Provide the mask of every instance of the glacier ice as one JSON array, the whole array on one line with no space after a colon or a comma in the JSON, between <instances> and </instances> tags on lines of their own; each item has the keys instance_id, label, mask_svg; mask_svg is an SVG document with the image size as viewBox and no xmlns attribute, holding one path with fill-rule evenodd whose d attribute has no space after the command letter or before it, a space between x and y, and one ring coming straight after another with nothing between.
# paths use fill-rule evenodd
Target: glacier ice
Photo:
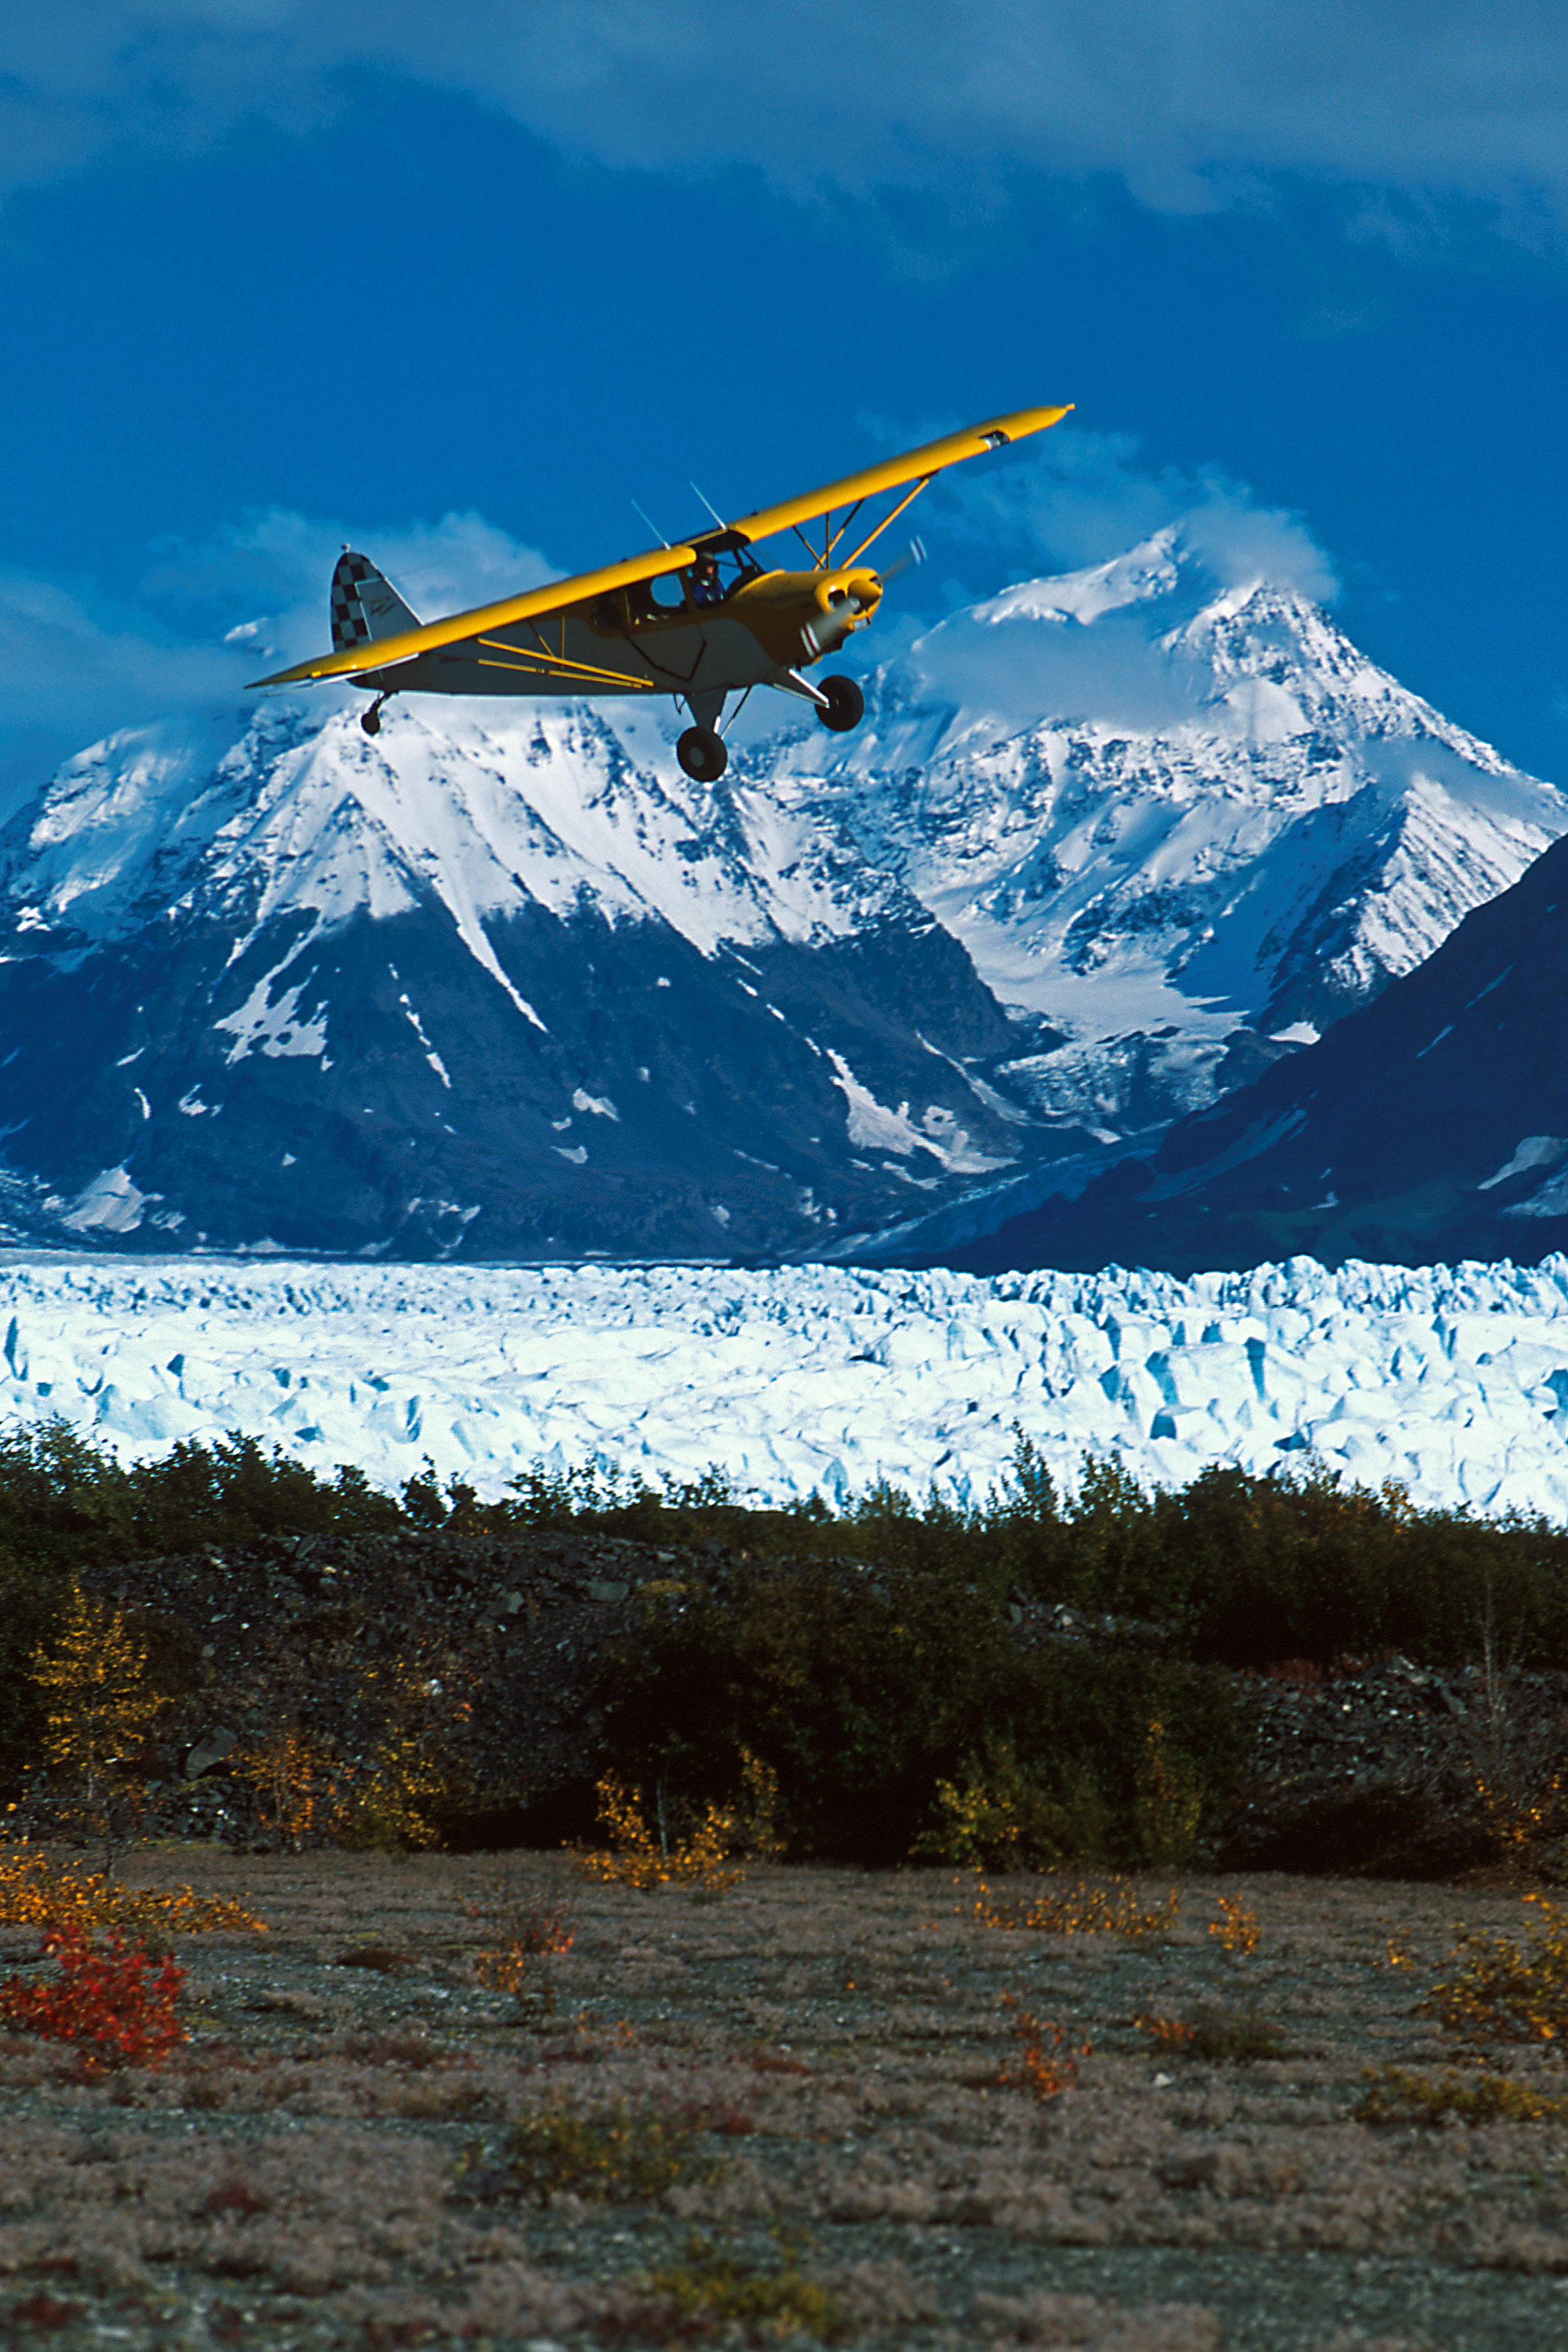
<instances>
[{"instance_id":1,"label":"glacier ice","mask_svg":"<svg viewBox=\"0 0 1568 2352\"><path fill-rule=\"evenodd\" d=\"M235 1432L284 1446L324 1473L347 1461L389 1488L431 1462L493 1499L523 1470L591 1463L606 1471L687 1479L718 1465L742 1490L775 1503L819 1491L834 1503L879 1481L977 1502L1005 1475L1020 1429L1070 1488L1087 1452L1116 1459L1147 1486L1183 1486L1209 1464L1298 1469L1314 1459L1365 1486L1398 1481L1417 1505L1568 1516L1568 1259L1416 1268L1353 1262L1332 1273L1308 1258L1190 1278L1113 1267L1087 1276L1039 1271L991 1277L814 1265L746 1271L711 1264L456 1265L13 1252L0 1266L0 1413L11 1428L56 1416L126 1460Z\"/></svg>"}]
</instances>

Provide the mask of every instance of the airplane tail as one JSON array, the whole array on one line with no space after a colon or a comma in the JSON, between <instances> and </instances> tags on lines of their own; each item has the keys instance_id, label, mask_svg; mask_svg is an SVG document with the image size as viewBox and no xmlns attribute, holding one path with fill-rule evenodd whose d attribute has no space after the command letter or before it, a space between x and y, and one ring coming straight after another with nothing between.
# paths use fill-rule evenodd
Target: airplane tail
<instances>
[{"instance_id":1,"label":"airplane tail","mask_svg":"<svg viewBox=\"0 0 1568 2352\"><path fill-rule=\"evenodd\" d=\"M363 555L346 548L335 565L330 590L331 629L334 650L345 650L378 639L394 636L421 626L416 616L374 565Z\"/></svg>"}]
</instances>

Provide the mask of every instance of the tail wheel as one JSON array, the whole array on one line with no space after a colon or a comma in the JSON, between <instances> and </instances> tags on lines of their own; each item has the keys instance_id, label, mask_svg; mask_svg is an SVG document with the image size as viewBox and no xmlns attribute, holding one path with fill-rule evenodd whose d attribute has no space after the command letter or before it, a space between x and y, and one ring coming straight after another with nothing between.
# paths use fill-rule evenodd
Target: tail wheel
<instances>
[{"instance_id":1,"label":"tail wheel","mask_svg":"<svg viewBox=\"0 0 1568 2352\"><path fill-rule=\"evenodd\" d=\"M683 732L676 741L676 756L686 775L700 782L715 782L724 774L728 763L727 747L715 730L693 726Z\"/></svg>"},{"instance_id":2,"label":"tail wheel","mask_svg":"<svg viewBox=\"0 0 1568 2352\"><path fill-rule=\"evenodd\" d=\"M827 708L818 707L818 715L822 724L833 732L850 732L860 723L864 712L864 696L858 683L846 676L831 675L819 681L821 692L827 698Z\"/></svg>"}]
</instances>

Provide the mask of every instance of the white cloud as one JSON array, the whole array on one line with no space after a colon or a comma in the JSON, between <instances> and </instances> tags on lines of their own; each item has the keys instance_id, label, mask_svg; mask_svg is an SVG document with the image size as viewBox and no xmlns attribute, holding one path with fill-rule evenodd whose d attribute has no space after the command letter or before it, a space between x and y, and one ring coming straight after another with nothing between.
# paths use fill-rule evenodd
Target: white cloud
<instances>
[{"instance_id":1,"label":"white cloud","mask_svg":"<svg viewBox=\"0 0 1568 2352\"><path fill-rule=\"evenodd\" d=\"M120 147L189 152L251 116L298 129L327 120L342 102L344 68L368 68L476 95L542 135L611 163L683 171L740 160L793 192L955 182L994 191L1013 166L1120 174L1145 202L1172 211L1212 209L1274 171L1324 173L1372 187L1466 193L1518 207L1568 197L1568 22L1559 0L1103 0L1072 10L1050 0L995 0L967 13L942 0L779 0L767 10L710 0L450 0L438 10L423 0L75 0L68 10L11 8L0 23L0 149L11 184L55 175Z\"/></svg>"},{"instance_id":2,"label":"white cloud","mask_svg":"<svg viewBox=\"0 0 1568 2352\"><path fill-rule=\"evenodd\" d=\"M1140 442L1133 435L1084 430L1070 421L981 470L955 469L930 495L942 520L944 548L966 541L983 551L988 576L981 586L994 586L997 550L1007 552L1010 571L1076 569L1107 561L1168 525L1179 522L1186 539L1225 588L1262 578L1326 604L1338 593L1333 564L1301 518L1285 509L1259 507L1250 490L1213 466L1190 471L1171 465L1152 469L1139 463Z\"/></svg>"},{"instance_id":3,"label":"white cloud","mask_svg":"<svg viewBox=\"0 0 1568 2352\"><path fill-rule=\"evenodd\" d=\"M349 543L369 554L423 619L497 600L559 576L545 558L474 513L449 513L436 524L349 528L277 509L206 543L167 542L141 585L147 603L226 636L238 625L250 629L245 658L255 674L258 647L274 649L276 667L320 650L329 643L329 581L339 553Z\"/></svg>"}]
</instances>

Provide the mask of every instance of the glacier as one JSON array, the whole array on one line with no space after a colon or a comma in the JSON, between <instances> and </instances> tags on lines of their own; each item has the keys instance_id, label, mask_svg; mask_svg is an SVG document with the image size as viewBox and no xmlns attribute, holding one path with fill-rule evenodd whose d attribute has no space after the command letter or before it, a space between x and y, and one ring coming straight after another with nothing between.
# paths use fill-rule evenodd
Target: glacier
<instances>
[{"instance_id":1,"label":"glacier","mask_svg":"<svg viewBox=\"0 0 1568 2352\"><path fill-rule=\"evenodd\" d=\"M1417 1506L1568 1517L1568 1258L1415 1267L1351 1262L1333 1273L1307 1257L1190 1278L1113 1267L1088 1276L1037 1271L990 1277L810 1264L749 1271L713 1263L431 1265L12 1251L0 1265L0 1427L36 1427L54 1417L126 1462L233 1433L279 1445L324 1475L349 1462L387 1489L430 1464L493 1500L521 1473L583 1465L655 1485L722 1469L742 1493L774 1506L818 1493L837 1507L878 1482L977 1504L1005 1479L1020 1431L1070 1491L1088 1453L1117 1461L1146 1486L1182 1487L1209 1465L1326 1469L1370 1488L1396 1481Z\"/></svg>"}]
</instances>

